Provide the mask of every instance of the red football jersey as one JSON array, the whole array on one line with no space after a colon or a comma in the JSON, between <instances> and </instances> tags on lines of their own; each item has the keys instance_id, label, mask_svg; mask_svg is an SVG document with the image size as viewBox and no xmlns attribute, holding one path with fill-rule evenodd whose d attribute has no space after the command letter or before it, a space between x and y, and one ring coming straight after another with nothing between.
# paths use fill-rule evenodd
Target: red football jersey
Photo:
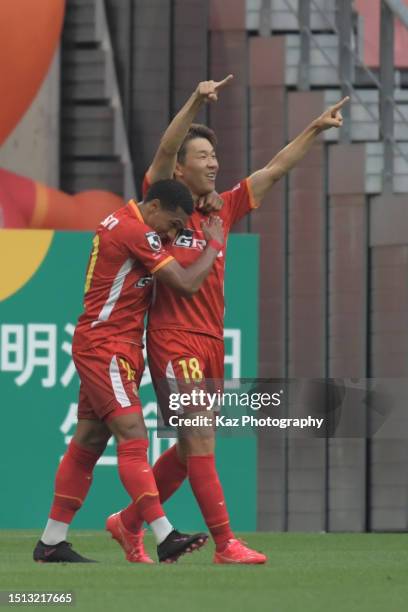
<instances>
[{"instance_id":1,"label":"red football jersey","mask_svg":"<svg viewBox=\"0 0 408 612\"><path fill-rule=\"evenodd\" d=\"M249 179L244 179L235 187L231 190L221 194L224 204L221 210L216 214L223 219L225 242L224 249L220 252L211 271L198 292L190 298L182 297L169 288L159 282L155 283L154 297L149 310L148 330L171 329L180 329L197 333L202 333L222 339L224 326L224 289L225 255L227 237L232 225L257 206L252 194ZM171 244L166 244L166 248L184 268L195 262L207 244L200 223L208 217L196 209L189 219L185 228ZM150 186L146 175L143 185L144 195Z\"/></svg>"},{"instance_id":2,"label":"red football jersey","mask_svg":"<svg viewBox=\"0 0 408 612\"><path fill-rule=\"evenodd\" d=\"M81 346L96 345L111 339L136 343L142 345L142 338L144 330L144 318L151 300L152 284L152 274L171 261L173 257L163 248L158 234L145 224L138 207L133 200L126 205L107 217L100 225L93 239L93 246L88 265L85 284L84 311L79 318L75 333L75 344Z\"/></svg>"}]
</instances>

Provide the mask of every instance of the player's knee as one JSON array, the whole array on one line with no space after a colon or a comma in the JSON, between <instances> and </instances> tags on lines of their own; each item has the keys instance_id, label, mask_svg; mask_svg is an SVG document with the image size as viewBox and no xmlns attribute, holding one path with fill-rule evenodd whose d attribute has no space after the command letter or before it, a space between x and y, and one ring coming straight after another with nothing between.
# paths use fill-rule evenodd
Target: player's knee
<instances>
[{"instance_id":1,"label":"player's knee","mask_svg":"<svg viewBox=\"0 0 408 612\"><path fill-rule=\"evenodd\" d=\"M205 436L207 437L197 436L186 436L183 440L182 446L185 456L200 455L206 455L213 454L215 449L215 441L213 437Z\"/></svg>"},{"instance_id":2,"label":"player's knee","mask_svg":"<svg viewBox=\"0 0 408 612\"><path fill-rule=\"evenodd\" d=\"M142 415L135 414L125 416L121 416L113 419L109 422L109 426L118 443L125 441L135 439L147 439L147 432Z\"/></svg>"},{"instance_id":3,"label":"player's knee","mask_svg":"<svg viewBox=\"0 0 408 612\"><path fill-rule=\"evenodd\" d=\"M121 430L117 437L117 438L122 440L143 439L147 437L146 432L144 428L138 425L134 425Z\"/></svg>"},{"instance_id":4,"label":"player's knee","mask_svg":"<svg viewBox=\"0 0 408 612\"><path fill-rule=\"evenodd\" d=\"M74 436L74 441L82 447L86 448L99 455L103 453L111 436L108 434L103 434L95 432L89 432L83 433L77 432Z\"/></svg>"},{"instance_id":5,"label":"player's knee","mask_svg":"<svg viewBox=\"0 0 408 612\"><path fill-rule=\"evenodd\" d=\"M181 462L181 463L186 464L188 455L187 450L180 440L177 443L177 453L178 457Z\"/></svg>"},{"instance_id":6,"label":"player's knee","mask_svg":"<svg viewBox=\"0 0 408 612\"><path fill-rule=\"evenodd\" d=\"M88 443L87 448L88 448L94 452L95 454L102 455L106 448L109 438L108 439L100 440L95 440Z\"/></svg>"}]
</instances>

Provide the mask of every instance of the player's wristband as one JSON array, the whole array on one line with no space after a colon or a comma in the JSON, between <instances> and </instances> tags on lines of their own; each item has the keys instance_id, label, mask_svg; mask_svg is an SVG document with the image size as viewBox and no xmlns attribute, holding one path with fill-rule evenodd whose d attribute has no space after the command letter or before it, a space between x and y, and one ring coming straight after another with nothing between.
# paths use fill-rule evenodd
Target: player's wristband
<instances>
[{"instance_id":1,"label":"player's wristband","mask_svg":"<svg viewBox=\"0 0 408 612\"><path fill-rule=\"evenodd\" d=\"M212 239L208 242L208 246L213 248L218 252L222 250L224 245L214 239Z\"/></svg>"}]
</instances>

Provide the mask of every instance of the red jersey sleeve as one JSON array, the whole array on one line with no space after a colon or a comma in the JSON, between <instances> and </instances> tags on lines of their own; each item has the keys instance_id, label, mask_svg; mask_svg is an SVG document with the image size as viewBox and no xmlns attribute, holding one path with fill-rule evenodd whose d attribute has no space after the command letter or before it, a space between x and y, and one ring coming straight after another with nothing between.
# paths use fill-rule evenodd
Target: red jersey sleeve
<instances>
[{"instance_id":1,"label":"red jersey sleeve","mask_svg":"<svg viewBox=\"0 0 408 612\"><path fill-rule=\"evenodd\" d=\"M125 244L128 249L134 258L138 260L146 267L149 272L153 274L174 259L162 245L159 235L147 225L140 223L133 227L131 232L127 232L125 239Z\"/></svg>"},{"instance_id":2,"label":"red jersey sleeve","mask_svg":"<svg viewBox=\"0 0 408 612\"><path fill-rule=\"evenodd\" d=\"M246 178L236 185L232 190L222 193L221 196L224 201L223 211L229 222L229 226L233 225L241 219L248 213L257 208L259 204L255 199L252 192L249 178Z\"/></svg>"}]
</instances>

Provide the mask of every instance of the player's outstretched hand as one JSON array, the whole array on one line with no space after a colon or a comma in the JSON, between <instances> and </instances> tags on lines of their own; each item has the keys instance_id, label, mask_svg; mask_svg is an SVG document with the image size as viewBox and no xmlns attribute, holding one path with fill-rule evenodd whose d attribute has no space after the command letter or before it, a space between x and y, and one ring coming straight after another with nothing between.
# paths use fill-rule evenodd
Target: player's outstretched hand
<instances>
[{"instance_id":1,"label":"player's outstretched hand","mask_svg":"<svg viewBox=\"0 0 408 612\"><path fill-rule=\"evenodd\" d=\"M207 241L214 240L221 244L225 243L224 242L224 238L223 223L222 219L218 216L213 216L209 217L208 221L202 221L202 229L205 237Z\"/></svg>"},{"instance_id":2,"label":"player's outstretched hand","mask_svg":"<svg viewBox=\"0 0 408 612\"><path fill-rule=\"evenodd\" d=\"M197 203L197 209L201 212L205 214L209 214L213 212L218 212L223 207L224 201L216 191L214 191L204 196L200 197Z\"/></svg>"},{"instance_id":3,"label":"player's outstretched hand","mask_svg":"<svg viewBox=\"0 0 408 612\"><path fill-rule=\"evenodd\" d=\"M349 96L346 96L336 104L328 108L316 121L317 124L320 130L325 130L334 127L338 128L342 126L343 122L343 118L341 112L342 107L350 100Z\"/></svg>"},{"instance_id":4,"label":"player's outstretched hand","mask_svg":"<svg viewBox=\"0 0 408 612\"><path fill-rule=\"evenodd\" d=\"M225 78L221 81L212 81L214 80L200 82L197 87L196 92L196 96L207 103L208 102L214 102L218 100L218 94L219 90L226 86L233 78L232 73Z\"/></svg>"}]
</instances>

